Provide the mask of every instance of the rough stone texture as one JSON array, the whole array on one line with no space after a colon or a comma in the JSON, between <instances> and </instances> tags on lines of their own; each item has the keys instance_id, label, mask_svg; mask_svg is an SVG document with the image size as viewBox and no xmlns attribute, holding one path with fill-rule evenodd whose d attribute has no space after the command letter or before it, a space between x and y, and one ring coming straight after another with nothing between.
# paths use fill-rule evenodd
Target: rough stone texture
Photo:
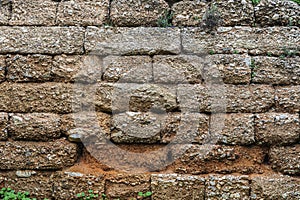
<instances>
[{"instance_id":1,"label":"rough stone texture","mask_svg":"<svg viewBox=\"0 0 300 200\"><path fill-rule=\"evenodd\" d=\"M169 167L177 173L199 174L208 173L234 173L236 172L244 174L257 173L262 173L265 171L261 166L265 156L265 153L263 149L256 147L252 147L230 146L207 144L203 145L188 145L175 145L171 147L172 157L179 158ZM212 139L211 144L215 141Z\"/></svg>"},{"instance_id":2,"label":"rough stone texture","mask_svg":"<svg viewBox=\"0 0 300 200\"><path fill-rule=\"evenodd\" d=\"M37 0L33 1L29 0L13 0L12 3L12 17L9 21L10 26L11 25L45 25L50 26L55 24L56 13L56 9L58 4L59 3L51 0Z\"/></svg>"},{"instance_id":3,"label":"rough stone texture","mask_svg":"<svg viewBox=\"0 0 300 200\"><path fill-rule=\"evenodd\" d=\"M215 122L211 122L210 129L211 133L219 138L219 142L224 144L237 145L249 145L254 143L255 142L254 133L254 115L252 114L247 114L237 113L235 114L216 114L220 117L219 118L224 120L223 124L218 125L213 123L217 123ZM219 128L220 125L223 125L223 127Z\"/></svg>"},{"instance_id":4,"label":"rough stone texture","mask_svg":"<svg viewBox=\"0 0 300 200\"><path fill-rule=\"evenodd\" d=\"M300 86L296 85L298 86L292 86L280 87L280 86L275 88L275 92L276 96L275 97L276 107L276 111L281 112L285 112L298 113L300 110Z\"/></svg>"},{"instance_id":5,"label":"rough stone texture","mask_svg":"<svg viewBox=\"0 0 300 200\"><path fill-rule=\"evenodd\" d=\"M182 40L183 50L188 53L216 53L220 54L225 53L232 53L236 52L243 53L249 53L253 55L267 55L267 53L271 53L273 55L280 55L285 53L284 49L295 50L299 48L299 44L300 40L298 35L299 31L299 27L277 27L259 28L241 27L235 26L237 27L220 27L215 35L210 34L205 32L202 28L184 28L182 32ZM299 55L299 51L297 54Z\"/></svg>"},{"instance_id":6,"label":"rough stone texture","mask_svg":"<svg viewBox=\"0 0 300 200\"><path fill-rule=\"evenodd\" d=\"M210 175L206 182L206 198L204 199L213 200L248 200L249 198L250 188L248 176L239 176L227 175L223 176L217 175Z\"/></svg>"},{"instance_id":7,"label":"rough stone texture","mask_svg":"<svg viewBox=\"0 0 300 200\"><path fill-rule=\"evenodd\" d=\"M290 0L261 0L259 4L258 5L254 7L255 13L255 23L261 26L272 26L276 25L285 26L289 25L300 26L300 5Z\"/></svg>"},{"instance_id":8,"label":"rough stone texture","mask_svg":"<svg viewBox=\"0 0 300 200\"><path fill-rule=\"evenodd\" d=\"M3 82L4 81L6 77L5 78L6 72L5 72L6 70L6 66L7 68L5 60L5 56L0 56L0 82Z\"/></svg>"},{"instance_id":9,"label":"rough stone texture","mask_svg":"<svg viewBox=\"0 0 300 200\"><path fill-rule=\"evenodd\" d=\"M1 1L0 8L0 25L7 25L9 20L11 17L10 9L12 2L10 1Z\"/></svg>"},{"instance_id":10,"label":"rough stone texture","mask_svg":"<svg viewBox=\"0 0 300 200\"><path fill-rule=\"evenodd\" d=\"M222 78L222 81L226 84L248 84L250 83L251 75L251 67L250 69L251 61L251 57L245 54L246 55L215 55L209 56L206 58L210 64L205 66L203 70L204 76L204 81L206 82L213 81L210 79ZM218 70L217 72L214 70Z\"/></svg>"},{"instance_id":11,"label":"rough stone texture","mask_svg":"<svg viewBox=\"0 0 300 200\"><path fill-rule=\"evenodd\" d=\"M76 98L77 96L73 90L72 85L68 84L56 83L46 83L40 84L36 83L26 84L20 84L2 83L0 86L0 91L2 91L0 94L0 110L8 112L44 112L65 113L69 113L78 110L80 107L80 101Z\"/></svg>"},{"instance_id":12,"label":"rough stone texture","mask_svg":"<svg viewBox=\"0 0 300 200\"><path fill-rule=\"evenodd\" d=\"M152 60L150 57L146 56L126 56L122 57L116 56L109 56L103 59L103 68L104 72L103 76L103 80L109 82L119 82L140 83L147 83L152 81L153 80L152 69Z\"/></svg>"},{"instance_id":13,"label":"rough stone texture","mask_svg":"<svg viewBox=\"0 0 300 200\"><path fill-rule=\"evenodd\" d=\"M274 103L274 90L271 86L265 85L224 85L220 84L216 85L189 85L183 84L178 86L177 91L178 104L180 109L184 111L197 112L214 112L219 111L224 112L226 109L226 112L263 112L268 110Z\"/></svg>"},{"instance_id":14,"label":"rough stone texture","mask_svg":"<svg viewBox=\"0 0 300 200\"><path fill-rule=\"evenodd\" d=\"M131 111L135 112L138 111L142 112L146 112L151 110L157 112L162 112L175 110L177 108L175 88L173 86L149 84L120 84L102 83L97 87L95 95L95 107L97 111L112 112L127 111Z\"/></svg>"},{"instance_id":15,"label":"rough stone texture","mask_svg":"<svg viewBox=\"0 0 300 200\"><path fill-rule=\"evenodd\" d=\"M159 83L165 84L188 83L202 83L202 71L203 67L204 59L199 56L179 55L181 56L154 56L153 73L154 78L154 82Z\"/></svg>"},{"instance_id":16,"label":"rough stone texture","mask_svg":"<svg viewBox=\"0 0 300 200\"><path fill-rule=\"evenodd\" d=\"M8 115L9 114L0 112L0 141L3 140L7 140L8 135L7 131L8 119Z\"/></svg>"},{"instance_id":17,"label":"rough stone texture","mask_svg":"<svg viewBox=\"0 0 300 200\"><path fill-rule=\"evenodd\" d=\"M284 58L284 59L273 57L264 57L260 56L258 57L254 57L252 62L253 62L254 67L253 68L253 75L252 82L256 83L269 84L300 84L300 59L299 57L289 58Z\"/></svg>"},{"instance_id":18,"label":"rough stone texture","mask_svg":"<svg viewBox=\"0 0 300 200\"><path fill-rule=\"evenodd\" d=\"M256 136L255 138L257 142L261 144L265 144L265 143L274 145L278 144L280 145L285 144L289 144L297 142L300 138L299 114L276 113L266 113L264 114L260 114L256 115L255 124L256 132Z\"/></svg>"},{"instance_id":19,"label":"rough stone texture","mask_svg":"<svg viewBox=\"0 0 300 200\"><path fill-rule=\"evenodd\" d=\"M0 170L15 169L40 169L44 170L48 169L60 169L65 167L72 166L76 162L78 153L76 144L70 143L63 139L62 139L51 142L0 142L1 159L0 166Z\"/></svg>"},{"instance_id":20,"label":"rough stone texture","mask_svg":"<svg viewBox=\"0 0 300 200\"><path fill-rule=\"evenodd\" d=\"M162 0L155 0L139 1L139 2L132 0L114 0L111 4L111 9L110 14L111 22L116 26L130 26L157 26L159 19L163 17L169 11L169 7L166 1Z\"/></svg>"},{"instance_id":21,"label":"rough stone texture","mask_svg":"<svg viewBox=\"0 0 300 200\"><path fill-rule=\"evenodd\" d=\"M37 27L33 26L19 27L16 26L12 27L2 26L0 29L0 53L32 53L59 54L64 53L68 54L77 53L83 53L83 48L84 28L78 27Z\"/></svg>"},{"instance_id":22,"label":"rough stone texture","mask_svg":"<svg viewBox=\"0 0 300 200\"><path fill-rule=\"evenodd\" d=\"M179 199L182 200L189 200L191 199L204 200L205 194L205 180L203 177L186 175L168 174L153 174L151 177L151 191L153 192L152 199L155 200L166 200L164 199L175 200Z\"/></svg>"},{"instance_id":23,"label":"rough stone texture","mask_svg":"<svg viewBox=\"0 0 300 200\"><path fill-rule=\"evenodd\" d=\"M100 197L104 192L104 188L105 180L103 176L102 175L98 176L79 174L81 173L67 172L60 172L53 174L51 177L51 181L53 184L52 188L53 192L52 193L52 197L56 199L58 199L56 198L68 200L66 199L76 199L76 194L83 192L86 194L89 194L89 190L93 190L93 194L98 194Z\"/></svg>"},{"instance_id":24,"label":"rough stone texture","mask_svg":"<svg viewBox=\"0 0 300 200\"><path fill-rule=\"evenodd\" d=\"M296 178L292 178L288 176L284 176L275 175L271 176L259 176L251 178L251 199L255 200L258 199L275 200L280 199L284 199L295 200L300 198L300 180Z\"/></svg>"},{"instance_id":25,"label":"rough stone texture","mask_svg":"<svg viewBox=\"0 0 300 200\"><path fill-rule=\"evenodd\" d=\"M109 198L113 198L113 199L122 197L124 199L129 199L136 198L139 191L144 193L148 191L150 191L150 175L144 174L116 174L106 179L106 194L107 194Z\"/></svg>"},{"instance_id":26,"label":"rough stone texture","mask_svg":"<svg viewBox=\"0 0 300 200\"><path fill-rule=\"evenodd\" d=\"M104 24L105 21L108 16L109 12L109 0L93 0L89 1L77 0L70 1L64 0L58 5L57 17L56 22L60 25L79 25L83 26L94 25L100 25Z\"/></svg>"},{"instance_id":27,"label":"rough stone texture","mask_svg":"<svg viewBox=\"0 0 300 200\"><path fill-rule=\"evenodd\" d=\"M131 55L144 54L151 55L160 53L164 53L179 54L180 50L180 30L177 28L147 28L143 27L131 28L99 28L91 26L87 28L85 43L85 49L89 52L94 53L98 55Z\"/></svg>"},{"instance_id":28,"label":"rough stone texture","mask_svg":"<svg viewBox=\"0 0 300 200\"><path fill-rule=\"evenodd\" d=\"M47 141L50 139L58 138L61 134L60 130L60 116L56 114L46 113L30 113L28 114L9 114L10 118L9 122L8 131L9 135L15 140L26 140L43 141Z\"/></svg>"},{"instance_id":29,"label":"rough stone texture","mask_svg":"<svg viewBox=\"0 0 300 200\"><path fill-rule=\"evenodd\" d=\"M300 173L300 162L299 164L300 156L300 145L293 145L295 146L275 147L271 148L269 153L270 163L273 169L277 171L279 171L285 174L295 175L299 175Z\"/></svg>"}]
</instances>

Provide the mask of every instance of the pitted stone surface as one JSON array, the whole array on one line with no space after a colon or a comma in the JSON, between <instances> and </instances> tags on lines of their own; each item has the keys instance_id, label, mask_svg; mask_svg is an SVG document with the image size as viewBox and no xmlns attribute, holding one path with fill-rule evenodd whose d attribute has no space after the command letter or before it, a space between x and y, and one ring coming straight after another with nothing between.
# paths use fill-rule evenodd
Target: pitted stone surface
<instances>
[{"instance_id":1,"label":"pitted stone surface","mask_svg":"<svg viewBox=\"0 0 300 200\"><path fill-rule=\"evenodd\" d=\"M6 113L0 112L0 141L5 140L7 140L8 136L7 128L8 124L8 114Z\"/></svg>"},{"instance_id":2,"label":"pitted stone surface","mask_svg":"<svg viewBox=\"0 0 300 200\"><path fill-rule=\"evenodd\" d=\"M12 3L11 1L1 1L0 10L0 25L7 25L11 16L10 8Z\"/></svg>"},{"instance_id":3,"label":"pitted stone surface","mask_svg":"<svg viewBox=\"0 0 300 200\"><path fill-rule=\"evenodd\" d=\"M298 113L300 109L300 86L298 85L294 86L281 86L275 87L275 97L276 107L276 111L281 112L287 112L294 113Z\"/></svg>"},{"instance_id":4,"label":"pitted stone surface","mask_svg":"<svg viewBox=\"0 0 300 200\"><path fill-rule=\"evenodd\" d=\"M6 57L4 56L0 56L0 83L4 81L6 77L5 78L7 66L6 61Z\"/></svg>"}]
</instances>

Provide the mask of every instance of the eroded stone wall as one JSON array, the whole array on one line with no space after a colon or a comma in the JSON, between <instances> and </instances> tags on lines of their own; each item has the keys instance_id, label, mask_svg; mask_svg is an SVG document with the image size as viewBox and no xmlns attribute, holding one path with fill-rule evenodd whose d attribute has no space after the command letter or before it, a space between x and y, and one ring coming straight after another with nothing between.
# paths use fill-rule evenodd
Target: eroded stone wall
<instances>
[{"instance_id":1,"label":"eroded stone wall","mask_svg":"<svg viewBox=\"0 0 300 200\"><path fill-rule=\"evenodd\" d=\"M57 199L74 199L77 193L92 190L96 193L104 193L110 198L130 199L136 198L138 192L153 191L152 199L300 199L300 129L299 125L300 95L300 5L290 0L262 0L256 5L249 0L217 1L112 0L68 1L34 0L1 1L0 14L0 186L13 188L19 191L30 191L33 197ZM101 141L95 145L94 131L100 128ZM138 153L127 156L115 149ZM217 118L222 119L221 128L217 124ZM124 128L125 124L135 124L129 128ZM121 100L127 98L128 102L123 105ZM215 84L223 87L211 87ZM158 27L164 25L171 27Z\"/></svg>"}]
</instances>

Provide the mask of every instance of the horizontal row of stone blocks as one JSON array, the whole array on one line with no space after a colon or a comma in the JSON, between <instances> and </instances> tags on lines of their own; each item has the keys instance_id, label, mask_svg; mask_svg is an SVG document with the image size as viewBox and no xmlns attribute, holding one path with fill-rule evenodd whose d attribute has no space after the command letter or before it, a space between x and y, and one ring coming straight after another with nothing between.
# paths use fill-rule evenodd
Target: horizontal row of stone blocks
<instances>
[{"instance_id":1,"label":"horizontal row of stone blocks","mask_svg":"<svg viewBox=\"0 0 300 200\"><path fill-rule=\"evenodd\" d=\"M29 0L14 0L2 3L0 9L0 24L19 25L44 25L48 26L55 25L79 25L83 26L94 25L105 25L109 24L117 26L160 26L160 21L168 19L168 13L171 9L174 26L200 26L204 24L207 17L212 14L221 16L220 22L225 26L246 25L250 26L259 25L263 26L282 25L294 25L299 26L299 15L300 9L298 4L288 0L283 1L277 0L263 0L257 5L253 5L252 0L223 2L215 0L211 2L201 1L181 1L174 4L171 8L166 1L162 0L135 1L115 0L110 3L109 0L101 0L85 1L79 0L67 1L37 0L33 2Z\"/></svg>"},{"instance_id":2,"label":"horizontal row of stone blocks","mask_svg":"<svg viewBox=\"0 0 300 200\"><path fill-rule=\"evenodd\" d=\"M153 193L151 199L156 200L163 200L167 199L174 200L178 199L185 200L195 199L204 200L204 199L213 200L264 199L276 200L279 199L296 199L300 198L300 183L298 179L286 176L274 175L245 176L231 175L222 175L214 174L207 176L177 175L178 174L152 174L148 175L118 174L106 177L102 175L85 175L80 173L68 172L64 172L48 173L38 172L29 178L22 178L18 177L12 172L0 173L0 184L7 187L10 187L19 191L30 191L33 196L41 198L66 199L75 198L77 193L84 192L88 193L88 190L92 190L96 194L105 194L110 198L131 199L137 197L138 192L145 192L150 191Z\"/></svg>"},{"instance_id":3,"label":"horizontal row of stone blocks","mask_svg":"<svg viewBox=\"0 0 300 200\"><path fill-rule=\"evenodd\" d=\"M300 84L300 57L288 58L269 57L263 56L233 55L224 54L204 56L188 55L157 55L152 58L149 56L112 56L102 57L94 55L61 55L54 56L34 54L32 55L14 55L0 56L0 82L6 81L13 82L87 82L89 83L102 81L107 82L148 83L169 84L192 83L190 84L203 83L209 84L218 81L228 84L247 84L251 83L281 85L296 84Z\"/></svg>"},{"instance_id":4,"label":"horizontal row of stone blocks","mask_svg":"<svg viewBox=\"0 0 300 200\"><path fill-rule=\"evenodd\" d=\"M0 26L0 54L12 53L33 54L76 54L91 53L101 55L138 55L143 54L147 55L164 54L177 54L184 53L201 55L211 53L240 53L248 53L252 55L299 55L299 27L274 27L262 28L240 27L220 27L216 34L207 33L201 28L157 28L145 27L127 28L123 27L115 28L111 28L88 26L87 28L74 26L62 27L36 27L26 26L22 27L16 26ZM276 43L280 40L280 44Z\"/></svg>"},{"instance_id":5,"label":"horizontal row of stone blocks","mask_svg":"<svg viewBox=\"0 0 300 200\"><path fill-rule=\"evenodd\" d=\"M293 113L297 113L300 109L299 96L299 85L293 86L278 86L274 87L267 85L225 85L213 84L209 85L197 84L192 85L188 84L171 85L149 84L119 84L111 83L89 84L45 83L7 83L0 84L0 111L5 112L42 112L67 113L78 112L82 110L90 109L102 112L121 112L130 111L135 112L139 111L143 112L147 112L151 110L155 112L173 112L180 111L184 113L194 112L211 113L209 112L246 113L258 113L270 111Z\"/></svg>"}]
</instances>

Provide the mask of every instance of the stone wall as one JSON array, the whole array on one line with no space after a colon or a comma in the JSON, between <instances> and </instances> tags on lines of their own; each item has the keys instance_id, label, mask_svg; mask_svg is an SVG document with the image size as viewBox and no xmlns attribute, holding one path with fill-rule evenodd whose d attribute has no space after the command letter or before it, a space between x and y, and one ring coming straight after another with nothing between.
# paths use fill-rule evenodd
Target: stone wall
<instances>
[{"instance_id":1,"label":"stone wall","mask_svg":"<svg viewBox=\"0 0 300 200\"><path fill-rule=\"evenodd\" d=\"M300 118L300 5L290 0L262 0L256 5L250 0L218 1L184 0L167 1L161 0L78 0L68 1L34 0L1 0L0 10L0 186L31 192L32 197L56 199L74 199L77 193L92 190L96 193L104 193L110 198L130 199L137 198L137 193L151 191L154 199L300 199Z\"/></svg>"}]
</instances>

